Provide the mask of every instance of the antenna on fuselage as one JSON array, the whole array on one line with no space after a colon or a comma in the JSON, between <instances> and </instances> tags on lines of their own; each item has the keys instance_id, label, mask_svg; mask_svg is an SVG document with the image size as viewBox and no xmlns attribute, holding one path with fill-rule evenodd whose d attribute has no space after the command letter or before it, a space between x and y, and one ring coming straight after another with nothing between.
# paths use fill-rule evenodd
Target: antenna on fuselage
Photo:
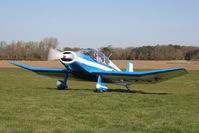
<instances>
[{"instance_id":1,"label":"antenna on fuselage","mask_svg":"<svg viewBox=\"0 0 199 133\"><path fill-rule=\"evenodd\" d=\"M109 49L110 46L106 47L104 47L99 50L103 53L109 58L112 56L112 52L110 48ZM106 52L107 52L111 53L107 56Z\"/></svg>"},{"instance_id":2,"label":"antenna on fuselage","mask_svg":"<svg viewBox=\"0 0 199 133\"><path fill-rule=\"evenodd\" d=\"M108 57L109 59L112 55L112 52L110 50L110 55Z\"/></svg>"}]
</instances>

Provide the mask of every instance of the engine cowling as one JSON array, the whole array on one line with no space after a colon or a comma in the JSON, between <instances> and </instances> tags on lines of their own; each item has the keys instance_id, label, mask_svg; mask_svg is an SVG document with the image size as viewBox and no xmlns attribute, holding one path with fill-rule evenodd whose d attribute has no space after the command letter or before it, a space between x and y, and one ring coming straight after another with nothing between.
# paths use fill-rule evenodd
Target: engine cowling
<instances>
[{"instance_id":1,"label":"engine cowling","mask_svg":"<svg viewBox=\"0 0 199 133\"><path fill-rule=\"evenodd\" d=\"M70 51L64 51L63 53L63 57L59 59L66 64L68 64L72 63L75 59L76 56L74 52Z\"/></svg>"}]
</instances>

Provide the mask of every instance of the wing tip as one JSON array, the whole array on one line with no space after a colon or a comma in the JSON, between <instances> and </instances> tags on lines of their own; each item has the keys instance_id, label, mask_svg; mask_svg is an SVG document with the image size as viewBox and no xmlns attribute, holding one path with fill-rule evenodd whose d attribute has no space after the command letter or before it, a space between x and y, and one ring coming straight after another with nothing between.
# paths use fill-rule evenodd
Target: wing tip
<instances>
[{"instance_id":1,"label":"wing tip","mask_svg":"<svg viewBox=\"0 0 199 133\"><path fill-rule=\"evenodd\" d=\"M30 70L34 70L34 68L32 67L21 64L13 62L7 62L9 63L17 66L20 67Z\"/></svg>"}]
</instances>

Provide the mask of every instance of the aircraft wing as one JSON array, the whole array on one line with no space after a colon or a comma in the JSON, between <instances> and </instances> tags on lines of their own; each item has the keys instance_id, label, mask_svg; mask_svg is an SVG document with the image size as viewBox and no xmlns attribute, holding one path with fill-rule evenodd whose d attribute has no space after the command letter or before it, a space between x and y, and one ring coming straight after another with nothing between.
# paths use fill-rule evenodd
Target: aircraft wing
<instances>
[{"instance_id":1,"label":"aircraft wing","mask_svg":"<svg viewBox=\"0 0 199 133\"><path fill-rule=\"evenodd\" d=\"M185 68L174 68L170 69L154 70L151 71L135 72L110 71L94 71L90 73L97 75L101 75L102 79L102 81L106 82L119 83L125 83L129 84L140 83L154 83L159 82L173 78L188 73Z\"/></svg>"},{"instance_id":2,"label":"aircraft wing","mask_svg":"<svg viewBox=\"0 0 199 133\"><path fill-rule=\"evenodd\" d=\"M25 69L30 70L39 74L47 76L56 77L64 77L65 73L69 70L65 69L55 68L38 68L32 67L17 63L13 62L8 62L11 64L21 67Z\"/></svg>"}]
</instances>

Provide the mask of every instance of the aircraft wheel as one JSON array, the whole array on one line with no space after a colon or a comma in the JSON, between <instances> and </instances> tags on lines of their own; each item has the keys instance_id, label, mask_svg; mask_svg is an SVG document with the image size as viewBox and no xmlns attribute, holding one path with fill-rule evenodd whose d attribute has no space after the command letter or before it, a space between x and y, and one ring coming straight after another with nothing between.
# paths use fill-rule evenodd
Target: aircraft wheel
<instances>
[{"instance_id":1,"label":"aircraft wheel","mask_svg":"<svg viewBox=\"0 0 199 133\"><path fill-rule=\"evenodd\" d=\"M64 90L65 88L65 86L61 86L56 88L59 90Z\"/></svg>"},{"instance_id":2,"label":"aircraft wheel","mask_svg":"<svg viewBox=\"0 0 199 133\"><path fill-rule=\"evenodd\" d=\"M67 84L66 86L62 80L58 80L57 83L57 89L60 90L65 90L63 89L67 88Z\"/></svg>"},{"instance_id":3,"label":"aircraft wheel","mask_svg":"<svg viewBox=\"0 0 199 133\"><path fill-rule=\"evenodd\" d=\"M96 88L96 92L99 93L103 93L105 91L101 90L97 90Z\"/></svg>"}]
</instances>

